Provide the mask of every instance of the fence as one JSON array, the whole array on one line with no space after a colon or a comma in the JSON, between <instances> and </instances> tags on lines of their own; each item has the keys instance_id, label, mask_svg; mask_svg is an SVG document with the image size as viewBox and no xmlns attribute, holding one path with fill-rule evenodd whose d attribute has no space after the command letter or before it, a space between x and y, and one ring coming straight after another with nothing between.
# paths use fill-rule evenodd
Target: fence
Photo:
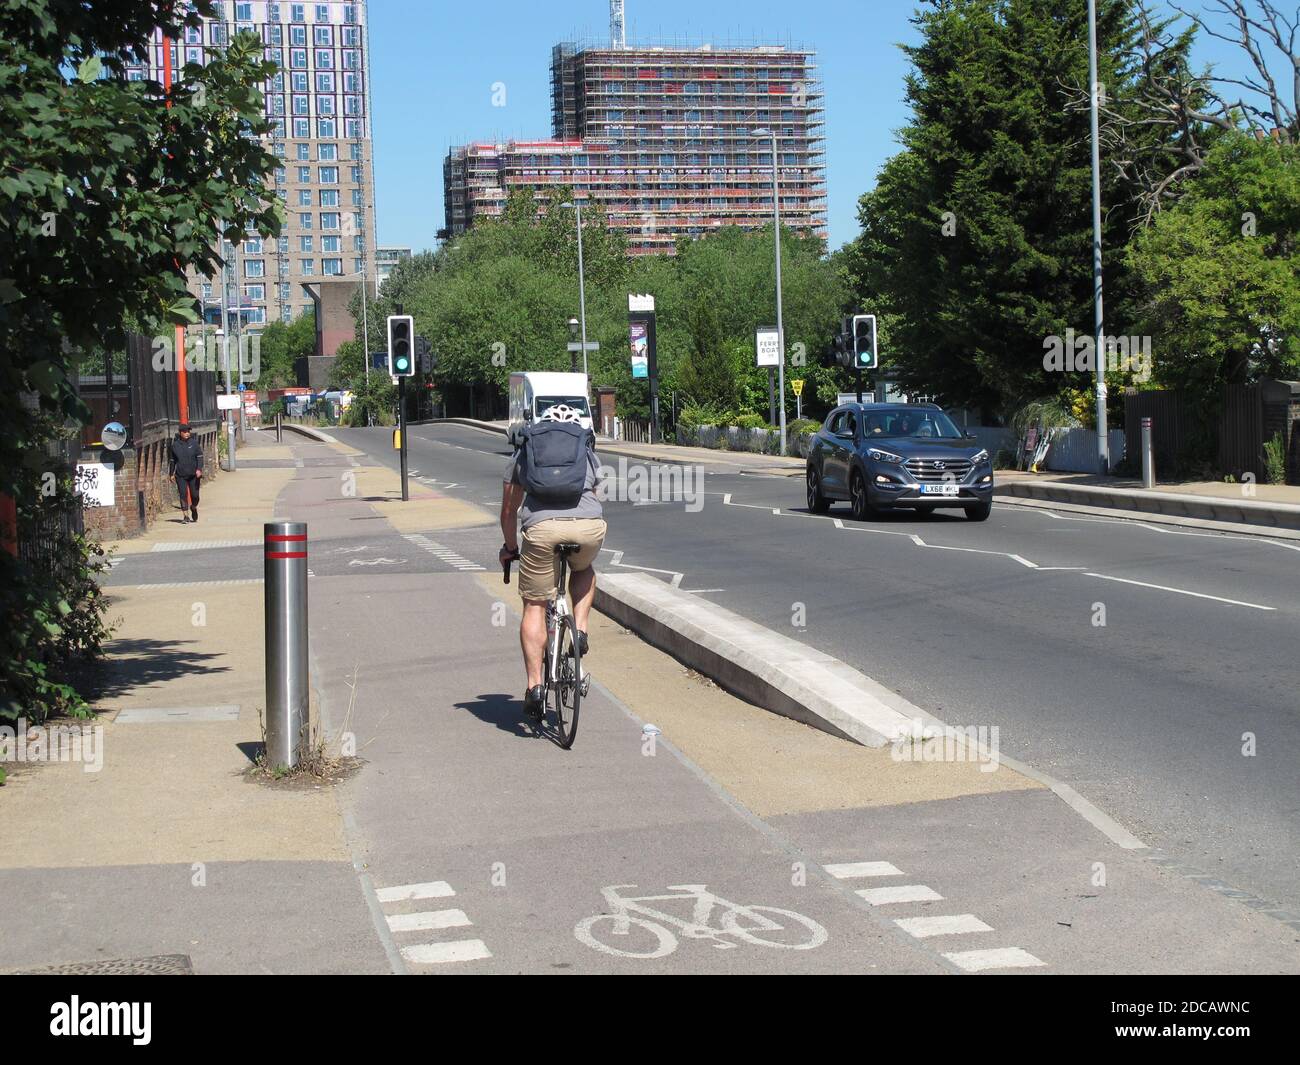
<instances>
[{"instance_id":1,"label":"fence","mask_svg":"<svg viewBox=\"0 0 1300 1065\"><path fill-rule=\"evenodd\" d=\"M1098 435L1095 430L1076 428L1053 430L1048 454L1044 465L1051 471L1094 473L1099 472ZM1141 451L1126 452L1126 430L1115 429L1108 432L1109 459L1112 466L1122 461L1126 453L1138 455Z\"/></svg>"},{"instance_id":2,"label":"fence","mask_svg":"<svg viewBox=\"0 0 1300 1065\"><path fill-rule=\"evenodd\" d=\"M155 367L153 349L149 337L132 333L127 337L127 378L130 397L131 424L129 428L133 447L170 439L174 425L179 424L178 373L168 358L160 368ZM188 420L197 436L202 436L205 429L215 428L219 420L216 397L217 391L217 372L213 370L187 371ZM183 357L183 353L177 353L176 359Z\"/></svg>"}]
</instances>

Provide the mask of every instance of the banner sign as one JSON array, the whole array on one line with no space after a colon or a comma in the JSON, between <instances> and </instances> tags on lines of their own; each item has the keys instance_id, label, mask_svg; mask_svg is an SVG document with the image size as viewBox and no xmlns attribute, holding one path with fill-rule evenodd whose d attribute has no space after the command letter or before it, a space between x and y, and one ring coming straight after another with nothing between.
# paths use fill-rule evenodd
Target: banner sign
<instances>
[{"instance_id":1,"label":"banner sign","mask_svg":"<svg viewBox=\"0 0 1300 1065\"><path fill-rule=\"evenodd\" d=\"M637 379L648 379L648 327L646 321L631 321L630 326L631 364L632 378Z\"/></svg>"}]
</instances>

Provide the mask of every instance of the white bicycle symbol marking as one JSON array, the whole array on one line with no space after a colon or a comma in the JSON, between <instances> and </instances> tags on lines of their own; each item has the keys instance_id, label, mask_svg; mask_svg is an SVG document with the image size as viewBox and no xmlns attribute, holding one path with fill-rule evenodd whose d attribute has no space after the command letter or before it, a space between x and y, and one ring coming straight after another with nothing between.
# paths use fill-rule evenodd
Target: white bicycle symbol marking
<instances>
[{"instance_id":1,"label":"white bicycle symbol marking","mask_svg":"<svg viewBox=\"0 0 1300 1065\"><path fill-rule=\"evenodd\" d=\"M614 956L643 959L661 958L677 950L678 940L669 926L688 939L710 939L716 949L731 949L741 943L782 949L809 950L822 946L828 939L828 931L815 921L796 912L773 907L736 904L715 895L702 884L670 885L666 889L674 894L627 897L619 895L619 888L636 888L634 884L611 885L601 889L610 912L585 918L574 927L575 938L591 948ZM691 901L691 918L684 919L647 904ZM602 940L604 936L627 938L637 931L636 941L616 946ZM715 908L719 911L719 927L711 925Z\"/></svg>"}]
</instances>

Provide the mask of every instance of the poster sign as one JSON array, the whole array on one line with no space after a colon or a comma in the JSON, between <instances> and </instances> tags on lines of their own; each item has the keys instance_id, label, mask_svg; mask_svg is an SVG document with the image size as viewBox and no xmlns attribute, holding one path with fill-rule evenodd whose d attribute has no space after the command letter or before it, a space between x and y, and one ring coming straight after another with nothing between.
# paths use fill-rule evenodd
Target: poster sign
<instances>
[{"instance_id":1,"label":"poster sign","mask_svg":"<svg viewBox=\"0 0 1300 1065\"><path fill-rule=\"evenodd\" d=\"M217 406L219 410L237 410L240 405L240 397L236 394L233 393L229 394L217 394Z\"/></svg>"},{"instance_id":2,"label":"poster sign","mask_svg":"<svg viewBox=\"0 0 1300 1065\"><path fill-rule=\"evenodd\" d=\"M646 321L634 321L630 323L631 369L633 379L648 379L648 327Z\"/></svg>"},{"instance_id":3,"label":"poster sign","mask_svg":"<svg viewBox=\"0 0 1300 1065\"><path fill-rule=\"evenodd\" d=\"M779 334L775 328L762 328L756 331L756 366L761 367L775 367L781 364Z\"/></svg>"},{"instance_id":4,"label":"poster sign","mask_svg":"<svg viewBox=\"0 0 1300 1065\"><path fill-rule=\"evenodd\" d=\"M83 506L87 508L112 507L115 502L115 471L112 466L101 463L77 463L74 485L74 493L81 496Z\"/></svg>"}]
</instances>

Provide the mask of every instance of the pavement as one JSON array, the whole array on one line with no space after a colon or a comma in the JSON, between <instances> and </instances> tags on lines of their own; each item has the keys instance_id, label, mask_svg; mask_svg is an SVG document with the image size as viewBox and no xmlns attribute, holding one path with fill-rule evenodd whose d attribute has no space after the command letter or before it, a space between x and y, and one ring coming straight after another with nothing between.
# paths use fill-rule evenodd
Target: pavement
<instances>
[{"instance_id":1,"label":"pavement","mask_svg":"<svg viewBox=\"0 0 1300 1065\"><path fill-rule=\"evenodd\" d=\"M0 970L182 954L197 972L987 973L1300 972L1300 927L1262 896L1210 883L1176 851L1121 848L1032 774L1013 767L864 747L744 701L599 614L591 625L593 685L572 752L521 724L516 588L503 586L495 560L503 442L471 428L429 425L411 431L411 501L401 503L388 430L344 430L276 445L254 433L235 473L212 484L198 526L159 524L146 538L121 545L108 587L122 623L102 692L103 766L94 773L73 762L24 765L0 792ZM857 641L894 652L924 623L959 668L955 693L947 670L909 672L908 697L950 721L997 723L987 699L1038 684L1036 735L1053 743L1074 784L1096 801L1110 792L1074 773L1079 728L1096 741L1106 719L1064 714L1075 677L1098 668L1086 656L1055 686L1017 668L1034 658L1023 644L993 670L968 602L1005 609L1007 593L1065 601L1067 574L1027 574L1003 594L1016 522L1034 521L1041 552L1076 550L1037 527L1057 524L1045 515L994 516L984 553L932 552L933 574L917 568L912 536L868 537L885 555L862 554L863 532L788 518L789 481L734 471L712 475L703 509L611 501L612 536L600 568L644 572L851 661L893 688L898 678ZM260 738L260 523L275 518L309 522L313 710L327 742L357 750L361 770L335 787L252 784L243 774ZM1284 716L1264 705L1261 685L1278 683L1280 667L1241 692L1263 735L1255 783L1235 782L1268 843L1275 823L1256 786L1285 806L1295 759ZM1240 593L1278 599L1284 589L1238 544L1255 585ZM1217 826L1223 798L1210 774L1200 819ZM1121 586L1108 604L1119 628L1138 597ZM1245 870L1294 887L1294 873L1266 863ZM1136 758L1153 754L1126 701ZM1004 749L1026 743L1019 725L1005 731ZM794 601L780 580L811 581ZM1155 704L1151 729L1175 730ZM1040 604L1028 618L1053 639ZM1192 675L1176 693L1188 698L1203 678ZM856 637L846 646L825 637L835 629ZM1199 701L1184 711L1202 728Z\"/></svg>"}]
</instances>

